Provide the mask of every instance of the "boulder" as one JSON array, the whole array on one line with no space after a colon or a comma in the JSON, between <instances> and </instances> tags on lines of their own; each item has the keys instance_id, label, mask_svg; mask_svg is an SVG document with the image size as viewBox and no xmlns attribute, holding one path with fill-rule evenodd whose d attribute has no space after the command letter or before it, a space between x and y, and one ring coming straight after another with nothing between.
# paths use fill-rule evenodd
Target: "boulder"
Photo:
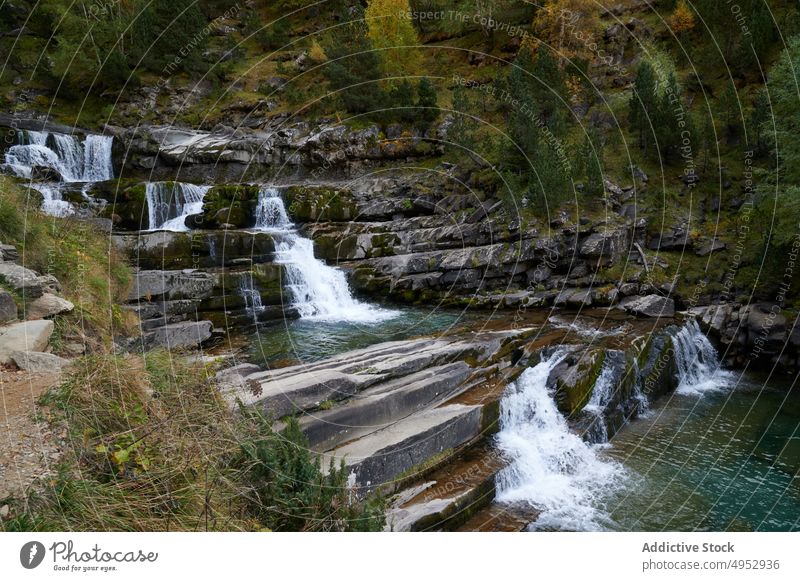
<instances>
[{"instance_id":1,"label":"boulder","mask_svg":"<svg viewBox=\"0 0 800 581\"><path fill-rule=\"evenodd\" d=\"M18 310L15 302L11 294L4 290L0 289L0 325L17 319L18 315Z\"/></svg>"},{"instance_id":2,"label":"boulder","mask_svg":"<svg viewBox=\"0 0 800 581\"><path fill-rule=\"evenodd\" d=\"M38 320L36 321L26 321L9 325L5 327L0 327L0 364L7 364L12 361L11 353L22 351L44 351L47 347L54 328L54 323L50 320Z\"/></svg>"},{"instance_id":3,"label":"boulder","mask_svg":"<svg viewBox=\"0 0 800 581\"><path fill-rule=\"evenodd\" d=\"M18 368L25 371L37 373L54 373L59 372L62 368L70 363L70 361L52 354L42 352L18 351L10 354L11 358Z\"/></svg>"},{"instance_id":4,"label":"boulder","mask_svg":"<svg viewBox=\"0 0 800 581\"><path fill-rule=\"evenodd\" d=\"M657 295L646 295L626 302L623 307L625 311L638 316L651 317L670 317L674 316L675 310L674 300L670 298Z\"/></svg>"},{"instance_id":5,"label":"boulder","mask_svg":"<svg viewBox=\"0 0 800 581\"><path fill-rule=\"evenodd\" d=\"M4 262L0 264L0 281L3 281L16 291L28 298L35 298L43 295L43 286L38 273L14 263Z\"/></svg>"},{"instance_id":6,"label":"boulder","mask_svg":"<svg viewBox=\"0 0 800 581\"><path fill-rule=\"evenodd\" d=\"M30 320L49 318L64 313L71 312L74 308L74 304L65 299L50 293L44 293L43 295L32 302L26 309L26 318Z\"/></svg>"},{"instance_id":7,"label":"boulder","mask_svg":"<svg viewBox=\"0 0 800 581\"><path fill-rule=\"evenodd\" d=\"M15 246L11 245L4 244L0 244L0 262L7 261L13 262L19 259L18 251Z\"/></svg>"},{"instance_id":8,"label":"boulder","mask_svg":"<svg viewBox=\"0 0 800 581\"><path fill-rule=\"evenodd\" d=\"M209 339L212 335L212 331L213 325L211 321L184 321L159 327L145 334L143 337L144 342L147 347L164 347L171 350L177 350L197 347Z\"/></svg>"},{"instance_id":9,"label":"boulder","mask_svg":"<svg viewBox=\"0 0 800 581\"><path fill-rule=\"evenodd\" d=\"M727 245L723 242L715 239L716 240L711 241L699 248L695 253L699 256L706 256L714 252L726 249Z\"/></svg>"}]
</instances>

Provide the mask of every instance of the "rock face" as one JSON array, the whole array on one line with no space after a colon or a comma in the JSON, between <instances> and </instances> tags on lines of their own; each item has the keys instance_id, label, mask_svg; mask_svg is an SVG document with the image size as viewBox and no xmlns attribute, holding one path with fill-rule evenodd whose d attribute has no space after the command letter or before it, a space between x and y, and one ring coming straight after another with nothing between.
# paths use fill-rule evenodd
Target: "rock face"
<instances>
[{"instance_id":1,"label":"rock face","mask_svg":"<svg viewBox=\"0 0 800 581\"><path fill-rule=\"evenodd\" d=\"M30 372L39 373L52 373L57 372L70 363L69 360L50 354L41 352L28 351L26 352L11 352L10 357L19 369Z\"/></svg>"},{"instance_id":2,"label":"rock face","mask_svg":"<svg viewBox=\"0 0 800 581\"><path fill-rule=\"evenodd\" d=\"M0 328L0 364L7 364L11 362L13 353L23 351L44 351L47 347L54 328L54 323L50 320L39 320L37 321L25 321Z\"/></svg>"},{"instance_id":3,"label":"rock face","mask_svg":"<svg viewBox=\"0 0 800 581\"><path fill-rule=\"evenodd\" d=\"M776 367L783 370L796 372L800 364L800 321L790 319L780 305L773 303L759 303L745 306L731 303L694 308L689 311L695 315L701 327L720 346L727 365L734 366L748 365L769 368Z\"/></svg>"},{"instance_id":4,"label":"rock face","mask_svg":"<svg viewBox=\"0 0 800 581\"><path fill-rule=\"evenodd\" d=\"M35 300L26 307L26 318L30 320L48 318L65 313L71 312L74 308L74 304L67 300L50 293L45 293Z\"/></svg>"},{"instance_id":5,"label":"rock face","mask_svg":"<svg viewBox=\"0 0 800 581\"><path fill-rule=\"evenodd\" d=\"M253 178L274 174L277 167L288 176L307 174L316 168L328 176L346 176L375 164L413 157L431 155L439 146L412 130L391 129L383 136L378 125L357 129L338 124L287 123L284 118L274 118L252 128L244 127L211 133L177 129L173 127L153 127L139 126L134 129L109 128L124 151L125 173L145 170L154 179L174 179L175 169L179 167L183 178L198 182L208 180L223 181L228 177L240 182L245 175Z\"/></svg>"},{"instance_id":6,"label":"rock face","mask_svg":"<svg viewBox=\"0 0 800 581\"><path fill-rule=\"evenodd\" d=\"M18 315L18 308L12 296L4 290L0 289L0 325L17 319Z\"/></svg>"},{"instance_id":7,"label":"rock face","mask_svg":"<svg viewBox=\"0 0 800 581\"><path fill-rule=\"evenodd\" d=\"M151 331L143 333L142 341L145 348L160 347L172 350L182 350L197 347L209 339L212 334L212 323L208 321L184 321L157 327Z\"/></svg>"},{"instance_id":8,"label":"rock face","mask_svg":"<svg viewBox=\"0 0 800 581\"><path fill-rule=\"evenodd\" d=\"M128 297L129 301L160 299L168 300L189 299L202 299L210 297L216 280L211 274L194 270L144 270L136 273L133 287Z\"/></svg>"}]
</instances>

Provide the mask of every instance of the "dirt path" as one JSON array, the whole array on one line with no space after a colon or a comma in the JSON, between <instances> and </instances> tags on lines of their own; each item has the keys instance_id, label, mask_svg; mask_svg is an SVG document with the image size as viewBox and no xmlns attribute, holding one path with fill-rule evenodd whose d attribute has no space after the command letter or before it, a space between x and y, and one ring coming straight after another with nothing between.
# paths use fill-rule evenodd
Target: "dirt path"
<instances>
[{"instance_id":1,"label":"dirt path","mask_svg":"<svg viewBox=\"0 0 800 581\"><path fill-rule=\"evenodd\" d=\"M10 497L21 498L29 486L37 479L53 472L60 453L57 441L46 422L36 416L42 411L35 401L49 388L59 381L59 374L38 374L12 371L0 369L0 517L7 509L2 501Z\"/></svg>"}]
</instances>

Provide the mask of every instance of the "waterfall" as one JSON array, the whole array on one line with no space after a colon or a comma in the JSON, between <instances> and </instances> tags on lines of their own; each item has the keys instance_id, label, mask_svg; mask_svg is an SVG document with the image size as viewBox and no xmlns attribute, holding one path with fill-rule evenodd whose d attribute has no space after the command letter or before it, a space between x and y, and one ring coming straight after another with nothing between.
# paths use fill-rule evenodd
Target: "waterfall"
<instances>
[{"instance_id":1,"label":"waterfall","mask_svg":"<svg viewBox=\"0 0 800 581\"><path fill-rule=\"evenodd\" d=\"M673 335L673 341L676 363L679 379L679 384L676 392L684 394L702 394L703 392L717 390L730 385L733 376L728 372L721 369L721 364L716 350L702 331L695 320L690 320Z\"/></svg>"},{"instance_id":2,"label":"waterfall","mask_svg":"<svg viewBox=\"0 0 800 581\"><path fill-rule=\"evenodd\" d=\"M57 172L63 182L93 182L113 179L112 150L113 137L98 135L87 135L82 143L77 136L71 135L38 131L18 131L16 137L17 143L8 149L5 155L4 166L16 176L31 179L36 166L49 168ZM63 200L61 185L53 182L31 182L30 187L41 193L44 199L42 210L47 214L61 217L75 214L75 209L71 203Z\"/></svg>"},{"instance_id":3,"label":"waterfall","mask_svg":"<svg viewBox=\"0 0 800 581\"><path fill-rule=\"evenodd\" d=\"M284 231L293 227L289 219L282 200L277 189L272 187L267 187L260 190L258 203L256 209L256 220L255 229L264 231L275 230Z\"/></svg>"},{"instance_id":4,"label":"waterfall","mask_svg":"<svg viewBox=\"0 0 800 581\"><path fill-rule=\"evenodd\" d=\"M63 196L61 191L55 184L37 183L31 183L30 187L43 195L42 211L46 214L58 217L64 217L69 216L75 213L75 209L70 202L63 200Z\"/></svg>"},{"instance_id":5,"label":"waterfall","mask_svg":"<svg viewBox=\"0 0 800 581\"><path fill-rule=\"evenodd\" d=\"M299 313L302 318L312 318L325 321L362 322L369 323L379 322L397 316L396 312L378 308L356 300L352 295L344 273L340 269L328 266L322 261L315 258L312 240L304 238L297 233L287 215L283 201L275 187L263 187L260 193L256 214L256 229L274 233L276 246L275 254L276 262L285 265L288 288L292 297L292 305Z\"/></svg>"},{"instance_id":6,"label":"waterfall","mask_svg":"<svg viewBox=\"0 0 800 581\"><path fill-rule=\"evenodd\" d=\"M257 323L258 315L265 310L260 293L255 287L253 277L251 272L247 272L240 278L239 287L239 294L244 299L246 311L253 319Z\"/></svg>"},{"instance_id":7,"label":"waterfall","mask_svg":"<svg viewBox=\"0 0 800 581\"><path fill-rule=\"evenodd\" d=\"M184 222L189 215L202 213L203 200L210 187L178 182L148 182L146 186L146 197L148 205L149 225L149 230L189 231Z\"/></svg>"},{"instance_id":8,"label":"waterfall","mask_svg":"<svg viewBox=\"0 0 800 581\"><path fill-rule=\"evenodd\" d=\"M45 166L57 171L65 182L91 182L114 179L111 157L111 151L113 140L112 136L96 135L87 135L82 143L79 137L72 135L34 131L17 131L17 143L9 148L5 155L5 165L18 177L31 178L33 166Z\"/></svg>"},{"instance_id":9,"label":"waterfall","mask_svg":"<svg viewBox=\"0 0 800 581\"><path fill-rule=\"evenodd\" d=\"M608 431L604 413L606 407L612 398L615 386L613 365L606 359L603 364L601 371L593 387L591 398L584 408L588 412L593 414L596 418L593 432L597 437L596 443L608 443Z\"/></svg>"},{"instance_id":10,"label":"waterfall","mask_svg":"<svg viewBox=\"0 0 800 581\"><path fill-rule=\"evenodd\" d=\"M526 503L541 511L539 518L528 527L532 529L583 530L597 530L610 526L609 518L603 510L603 499L619 487L625 476L623 469L613 461L599 457L595 448L570 431L566 420L559 412L547 388L547 380L551 372L566 356L566 352L559 350L535 366L524 371L516 382L509 387L501 402L500 431L497 436L498 446L511 463L497 475L497 501L504 503Z\"/></svg>"}]
</instances>

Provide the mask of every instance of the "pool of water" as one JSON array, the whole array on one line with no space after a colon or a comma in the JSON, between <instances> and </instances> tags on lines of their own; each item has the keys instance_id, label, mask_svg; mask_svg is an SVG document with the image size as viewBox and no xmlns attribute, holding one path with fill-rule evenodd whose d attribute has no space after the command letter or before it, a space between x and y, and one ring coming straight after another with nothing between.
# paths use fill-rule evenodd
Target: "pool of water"
<instances>
[{"instance_id":1,"label":"pool of water","mask_svg":"<svg viewBox=\"0 0 800 581\"><path fill-rule=\"evenodd\" d=\"M648 416L631 423L615 437L603 454L625 467L628 477L625 484L607 503L607 508L616 529L644 531L795 531L800 529L800 390L772 382L768 384L745 376L737 378L732 386L699 394L675 395L658 401Z\"/></svg>"},{"instance_id":2,"label":"pool of water","mask_svg":"<svg viewBox=\"0 0 800 581\"><path fill-rule=\"evenodd\" d=\"M278 323L261 325L248 337L248 361L267 368L280 365L312 362L351 350L367 347L380 342L400 340L430 334L445 335L457 332L467 327L480 326L487 318L486 313L472 313L461 310L402 308L392 308L399 314L391 319L370 323L338 321L330 322L311 319L284 320Z\"/></svg>"}]
</instances>

